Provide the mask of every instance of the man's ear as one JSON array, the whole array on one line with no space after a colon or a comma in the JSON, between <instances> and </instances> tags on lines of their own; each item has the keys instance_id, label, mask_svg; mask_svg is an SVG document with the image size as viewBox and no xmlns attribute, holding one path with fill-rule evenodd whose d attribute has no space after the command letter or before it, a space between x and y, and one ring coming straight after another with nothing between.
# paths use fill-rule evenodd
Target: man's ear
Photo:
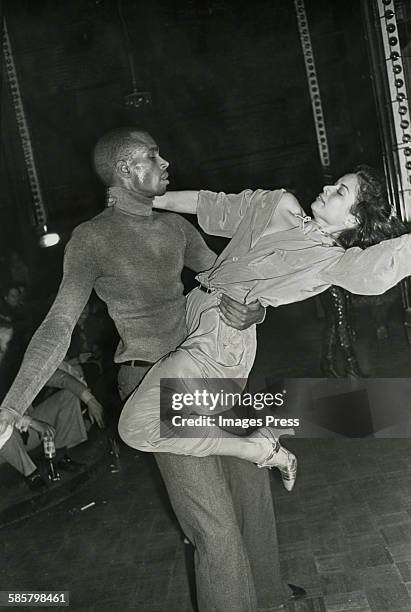
<instances>
[{"instance_id":1,"label":"man's ear","mask_svg":"<svg viewBox=\"0 0 411 612\"><path fill-rule=\"evenodd\" d=\"M115 167L116 171L117 174L122 177L126 178L128 177L130 173L130 169L127 160L123 159L119 159L121 160L118 160Z\"/></svg>"}]
</instances>

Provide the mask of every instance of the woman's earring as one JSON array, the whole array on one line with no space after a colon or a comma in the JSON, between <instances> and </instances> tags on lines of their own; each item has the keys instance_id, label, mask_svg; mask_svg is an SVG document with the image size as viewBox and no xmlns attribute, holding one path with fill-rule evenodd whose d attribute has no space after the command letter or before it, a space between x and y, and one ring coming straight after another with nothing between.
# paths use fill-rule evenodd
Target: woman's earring
<instances>
[{"instance_id":1,"label":"woman's earring","mask_svg":"<svg viewBox=\"0 0 411 612\"><path fill-rule=\"evenodd\" d=\"M350 228L355 226L356 222L356 217L353 215L351 214L345 219L344 224L345 226Z\"/></svg>"}]
</instances>

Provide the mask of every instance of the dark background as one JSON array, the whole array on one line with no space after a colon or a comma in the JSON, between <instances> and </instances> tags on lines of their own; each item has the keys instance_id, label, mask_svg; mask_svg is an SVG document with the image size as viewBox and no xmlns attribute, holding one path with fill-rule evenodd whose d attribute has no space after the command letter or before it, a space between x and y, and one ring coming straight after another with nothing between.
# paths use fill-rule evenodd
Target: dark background
<instances>
[{"instance_id":1,"label":"dark background","mask_svg":"<svg viewBox=\"0 0 411 612\"><path fill-rule=\"evenodd\" d=\"M136 124L148 128L159 142L162 155L170 161L171 189L196 188L230 191L261 187L274 188L282 186L294 190L305 206L322 186L322 176L293 0L257 0L252 3L235 0L155 0L140 2L133 0L12 0L3 4L39 174L49 216L49 226L63 234L62 246L40 252L33 227L30 195L19 137L7 85L3 76L1 115L1 169L0 238L3 251L17 247L35 273L50 282L59 276L62 248L74 226L102 210L105 193L92 172L90 157L94 143L106 131L118 125ZM307 0L306 4L327 125L334 177L360 161L381 165L379 139L360 3L356 0ZM122 99L132 88L126 33L139 90L151 92L152 103L143 109L127 110Z\"/></svg>"}]
</instances>

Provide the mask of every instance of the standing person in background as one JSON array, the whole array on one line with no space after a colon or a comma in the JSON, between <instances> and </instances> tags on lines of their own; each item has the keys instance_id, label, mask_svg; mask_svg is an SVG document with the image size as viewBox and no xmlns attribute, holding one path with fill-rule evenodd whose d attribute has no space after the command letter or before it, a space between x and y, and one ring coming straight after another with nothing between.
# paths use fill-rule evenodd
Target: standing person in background
<instances>
[{"instance_id":1,"label":"standing person in background","mask_svg":"<svg viewBox=\"0 0 411 612\"><path fill-rule=\"evenodd\" d=\"M352 321L353 316L351 298L350 294L340 287L333 286L321 295L321 302L325 312L325 327L323 339L321 362L321 372L323 376L333 378L361 378L365 377L359 364L355 349L355 333Z\"/></svg>"},{"instance_id":2,"label":"standing person in background","mask_svg":"<svg viewBox=\"0 0 411 612\"><path fill-rule=\"evenodd\" d=\"M30 283L30 279L29 270L27 266L16 251L12 250L9 257L9 270L10 274L11 282L18 286L28 287Z\"/></svg>"}]
</instances>

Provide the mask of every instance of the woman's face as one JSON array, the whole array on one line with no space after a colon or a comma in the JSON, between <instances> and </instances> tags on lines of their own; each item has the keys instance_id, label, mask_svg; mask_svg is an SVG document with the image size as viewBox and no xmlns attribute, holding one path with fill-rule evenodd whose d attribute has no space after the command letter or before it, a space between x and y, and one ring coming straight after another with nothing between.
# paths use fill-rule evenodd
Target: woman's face
<instances>
[{"instance_id":1,"label":"woman's face","mask_svg":"<svg viewBox=\"0 0 411 612\"><path fill-rule=\"evenodd\" d=\"M346 174L339 179L334 185L323 186L323 190L311 205L313 217L318 224L329 233L338 234L343 230L355 227L357 223L355 217L351 212L356 201L359 189L359 180L356 174Z\"/></svg>"}]
</instances>

